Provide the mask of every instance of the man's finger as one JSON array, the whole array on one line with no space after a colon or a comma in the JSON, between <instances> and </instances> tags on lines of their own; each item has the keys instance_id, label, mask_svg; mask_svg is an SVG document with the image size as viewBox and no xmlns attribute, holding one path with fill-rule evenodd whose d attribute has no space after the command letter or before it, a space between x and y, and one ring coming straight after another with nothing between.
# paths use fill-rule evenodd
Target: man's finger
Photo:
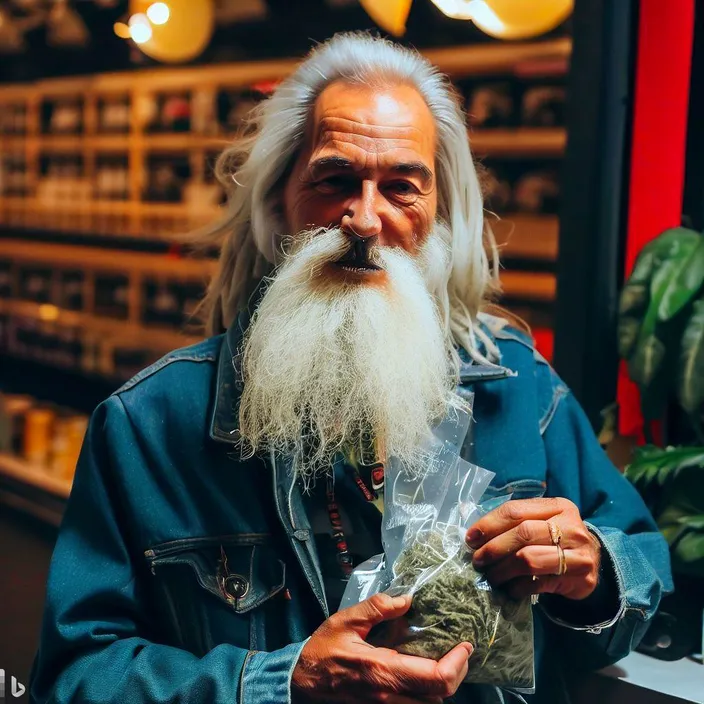
<instances>
[{"instance_id":1,"label":"man's finger","mask_svg":"<svg viewBox=\"0 0 704 704\"><path fill-rule=\"evenodd\" d=\"M384 621L392 620L401 616L409 609L412 600L411 596L399 596L393 597L384 593L379 593L355 605L334 614L331 620L336 626L352 630L365 639L373 627Z\"/></svg>"},{"instance_id":2,"label":"man's finger","mask_svg":"<svg viewBox=\"0 0 704 704\"><path fill-rule=\"evenodd\" d=\"M544 576L534 580L530 577L521 577L514 580L507 584L505 588L510 597L516 600L524 599L533 594L548 593L556 593L559 586L566 578L555 576Z\"/></svg>"},{"instance_id":3,"label":"man's finger","mask_svg":"<svg viewBox=\"0 0 704 704\"><path fill-rule=\"evenodd\" d=\"M426 658L400 654L393 651L385 651L393 654L388 659L388 664L394 673L400 693L418 696L439 696L443 698L451 696L466 676L468 669L468 660L472 650L472 646L466 642L455 647L438 661Z\"/></svg>"},{"instance_id":4,"label":"man's finger","mask_svg":"<svg viewBox=\"0 0 704 704\"><path fill-rule=\"evenodd\" d=\"M552 546L531 546L523 548L515 554L507 557L483 570L484 576L492 586L500 586L518 577L547 576L557 575L560 566L558 553L556 547ZM570 576L583 575L593 570L593 563L583 551L567 549L565 553L566 574Z\"/></svg>"},{"instance_id":5,"label":"man's finger","mask_svg":"<svg viewBox=\"0 0 704 704\"><path fill-rule=\"evenodd\" d=\"M469 664L473 648L469 643L462 643L454 648L442 658L438 662L438 669L445 680L449 682L454 693L465 678L468 672Z\"/></svg>"},{"instance_id":6,"label":"man's finger","mask_svg":"<svg viewBox=\"0 0 704 704\"><path fill-rule=\"evenodd\" d=\"M549 526L545 520L527 520L490 540L477 549L473 557L473 562L476 567L481 568L494 564L503 560L507 557L530 545L538 545L551 546L552 542Z\"/></svg>"},{"instance_id":7,"label":"man's finger","mask_svg":"<svg viewBox=\"0 0 704 704\"><path fill-rule=\"evenodd\" d=\"M470 547L478 548L497 536L515 527L526 520L546 520L562 512L566 507L567 503L564 499L552 498L536 498L534 499L512 500L506 502L477 521L467 532L466 539Z\"/></svg>"}]
</instances>

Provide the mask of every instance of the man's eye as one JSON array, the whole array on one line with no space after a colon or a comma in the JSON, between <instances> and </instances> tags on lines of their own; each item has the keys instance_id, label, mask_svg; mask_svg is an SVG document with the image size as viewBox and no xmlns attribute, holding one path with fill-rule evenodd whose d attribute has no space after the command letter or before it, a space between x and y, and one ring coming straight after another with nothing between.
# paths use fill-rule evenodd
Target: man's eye
<instances>
[{"instance_id":1,"label":"man's eye","mask_svg":"<svg viewBox=\"0 0 704 704\"><path fill-rule=\"evenodd\" d=\"M418 190L415 185L407 181L396 181L387 185L386 190L393 196L407 200L411 198L415 198L418 194Z\"/></svg>"},{"instance_id":2,"label":"man's eye","mask_svg":"<svg viewBox=\"0 0 704 704\"><path fill-rule=\"evenodd\" d=\"M336 193L350 189L353 185L353 179L349 177L339 175L341 176L331 176L320 180L315 183L316 189L324 193Z\"/></svg>"}]
</instances>

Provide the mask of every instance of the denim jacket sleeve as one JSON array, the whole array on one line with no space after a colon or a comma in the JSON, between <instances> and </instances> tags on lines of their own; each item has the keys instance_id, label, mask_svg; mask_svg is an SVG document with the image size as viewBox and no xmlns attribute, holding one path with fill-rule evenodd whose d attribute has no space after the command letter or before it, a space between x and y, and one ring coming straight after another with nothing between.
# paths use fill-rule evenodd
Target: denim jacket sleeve
<instances>
[{"instance_id":1,"label":"denim jacket sleeve","mask_svg":"<svg viewBox=\"0 0 704 704\"><path fill-rule=\"evenodd\" d=\"M95 411L86 437L71 494L52 559L39 649L32 667L29 699L37 704L74 702L150 704L168 702L253 704L263 701L279 704L290 703L290 679L304 643L295 643L269 653L249 651L227 644L217 646L201 658L184 650L159 643L144 594L144 579L135 556L138 552L130 543L130 527L121 515L121 506L114 477L126 463L145 462L120 396L112 396Z\"/></svg>"},{"instance_id":2,"label":"denim jacket sleeve","mask_svg":"<svg viewBox=\"0 0 704 704\"><path fill-rule=\"evenodd\" d=\"M544 612L557 626L556 630L567 647L579 652L582 665L590 669L605 666L626 656L638 643L644 634L663 594L673 590L668 547L639 495L629 482L618 472L599 445L587 418L577 401L553 371L547 367L550 379L551 401L541 425L548 463L548 494L570 499L580 508L583 519L590 530L600 540L605 567L600 579L612 580L609 591L615 595L613 612L608 620L596 623L585 623L576 618L564 617L570 607L560 609L560 619L551 614L550 599L544 601ZM570 602L578 613L580 602Z\"/></svg>"}]
</instances>

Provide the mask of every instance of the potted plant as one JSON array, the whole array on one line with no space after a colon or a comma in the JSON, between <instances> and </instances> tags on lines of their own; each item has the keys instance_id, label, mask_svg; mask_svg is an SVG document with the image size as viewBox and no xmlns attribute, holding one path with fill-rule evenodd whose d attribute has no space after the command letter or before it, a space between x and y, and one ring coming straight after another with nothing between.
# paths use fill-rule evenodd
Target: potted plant
<instances>
[{"instance_id":1,"label":"potted plant","mask_svg":"<svg viewBox=\"0 0 704 704\"><path fill-rule=\"evenodd\" d=\"M619 355L627 361L629 376L639 386L647 445L637 449L625 473L642 495L670 547L677 594L664 603L660 614L668 613L680 622L669 626L678 631L663 639L656 626L654 635L646 640L664 657L673 658L701 648L701 621L704 587L704 236L693 230L680 227L667 230L643 248L621 294L618 327ZM660 422L665 447L653 444L652 422ZM694 644L690 647L682 634L686 630Z\"/></svg>"}]
</instances>

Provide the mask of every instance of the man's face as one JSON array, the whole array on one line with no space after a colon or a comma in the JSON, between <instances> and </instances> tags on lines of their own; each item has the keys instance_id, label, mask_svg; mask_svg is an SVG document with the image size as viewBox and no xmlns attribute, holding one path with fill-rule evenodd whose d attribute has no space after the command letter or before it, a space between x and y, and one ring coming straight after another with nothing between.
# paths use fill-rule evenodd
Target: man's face
<instances>
[{"instance_id":1,"label":"man's face","mask_svg":"<svg viewBox=\"0 0 704 704\"><path fill-rule=\"evenodd\" d=\"M447 227L436 221L435 128L429 109L414 89L402 85L381 90L339 83L328 86L316 103L301 152L284 187L283 204L288 234L294 235L247 331L242 362L244 386L240 407L240 433L251 451L277 451L292 455L295 472L305 478L329 469L339 448L357 448L369 432L388 453L404 462L409 471L426 471L422 446L433 422L444 415L454 380L450 372L446 337L431 290L432 273L449 265Z\"/></svg>"},{"instance_id":2,"label":"man's face","mask_svg":"<svg viewBox=\"0 0 704 704\"><path fill-rule=\"evenodd\" d=\"M415 89L404 85L381 89L336 82L327 87L317 100L304 144L285 187L283 204L288 232L295 233L315 227L341 227L344 232L366 239L375 238L378 245L401 248L414 256L430 231L435 219L437 204L435 165L436 132L433 118L427 106Z\"/></svg>"}]
</instances>

